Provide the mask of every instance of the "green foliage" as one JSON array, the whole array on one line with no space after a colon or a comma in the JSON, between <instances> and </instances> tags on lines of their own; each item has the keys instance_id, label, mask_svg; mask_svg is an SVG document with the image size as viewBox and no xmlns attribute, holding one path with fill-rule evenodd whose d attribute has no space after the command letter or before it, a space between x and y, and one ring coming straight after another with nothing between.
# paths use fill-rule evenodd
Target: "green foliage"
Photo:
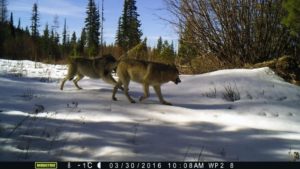
<instances>
[{"instance_id":1,"label":"green foliage","mask_svg":"<svg viewBox=\"0 0 300 169\"><path fill-rule=\"evenodd\" d=\"M174 46L173 41L171 44L166 40L163 41L162 37L159 37L156 48L154 48L152 54L152 58L149 58L154 61L163 63L168 64L173 64L175 63L176 53L174 49Z\"/></svg>"},{"instance_id":2,"label":"green foliage","mask_svg":"<svg viewBox=\"0 0 300 169\"><path fill-rule=\"evenodd\" d=\"M91 57L96 56L98 53L99 40L100 32L100 18L99 9L97 9L96 5L94 0L89 0L87 9L86 14L87 12L87 16L85 20L85 26L87 37L87 47L88 55Z\"/></svg>"},{"instance_id":3,"label":"green foliage","mask_svg":"<svg viewBox=\"0 0 300 169\"><path fill-rule=\"evenodd\" d=\"M283 6L286 11L287 11L287 15L283 18L282 22L291 29L291 34L294 35L299 35L300 31L300 1L298 0L287 0L283 2Z\"/></svg>"},{"instance_id":4,"label":"green foliage","mask_svg":"<svg viewBox=\"0 0 300 169\"><path fill-rule=\"evenodd\" d=\"M64 21L64 26L62 36L63 37L62 40L62 45L65 46L67 42L67 30L66 26L67 28L66 23L66 18Z\"/></svg>"},{"instance_id":5,"label":"green foliage","mask_svg":"<svg viewBox=\"0 0 300 169\"><path fill-rule=\"evenodd\" d=\"M77 33L73 32L71 40L70 44L71 42L71 47L72 51L71 52L71 56L77 56L77 44L76 40L77 40L76 34Z\"/></svg>"},{"instance_id":6,"label":"green foliage","mask_svg":"<svg viewBox=\"0 0 300 169\"><path fill-rule=\"evenodd\" d=\"M180 37L179 42L178 57L181 65L182 64L192 64L188 62L192 61L192 60L197 57L197 48L190 42L184 38L184 34L183 32L181 36Z\"/></svg>"},{"instance_id":7,"label":"green foliage","mask_svg":"<svg viewBox=\"0 0 300 169\"><path fill-rule=\"evenodd\" d=\"M32 15L31 19L32 23L31 28L31 35L35 38L39 36L38 27L40 26L39 23L39 16L37 3L34 3L32 11Z\"/></svg>"},{"instance_id":8,"label":"green foliage","mask_svg":"<svg viewBox=\"0 0 300 169\"><path fill-rule=\"evenodd\" d=\"M157 47L156 48L159 53L162 51L163 44L162 41L162 37L159 37L158 41L157 42Z\"/></svg>"},{"instance_id":9,"label":"green foliage","mask_svg":"<svg viewBox=\"0 0 300 169\"><path fill-rule=\"evenodd\" d=\"M135 46L141 42L142 31L140 29L141 24L139 20L138 21L139 14L137 13L136 0L125 0L124 2L124 6L122 15L119 19L118 29L117 31L116 40L116 44L120 47L122 48L123 52L125 52Z\"/></svg>"},{"instance_id":10,"label":"green foliage","mask_svg":"<svg viewBox=\"0 0 300 169\"><path fill-rule=\"evenodd\" d=\"M77 48L78 54L83 55L84 55L85 51L84 48L85 50L86 45L86 41L87 37L86 36L86 32L85 28L83 28L81 34L79 41L78 39L78 44Z\"/></svg>"},{"instance_id":11,"label":"green foliage","mask_svg":"<svg viewBox=\"0 0 300 169\"><path fill-rule=\"evenodd\" d=\"M18 25L17 29L19 29L20 31L21 27L21 22L20 17L18 21Z\"/></svg>"},{"instance_id":12,"label":"green foliage","mask_svg":"<svg viewBox=\"0 0 300 169\"><path fill-rule=\"evenodd\" d=\"M0 23L4 23L7 19L7 1L5 0L0 0Z\"/></svg>"},{"instance_id":13,"label":"green foliage","mask_svg":"<svg viewBox=\"0 0 300 169\"><path fill-rule=\"evenodd\" d=\"M148 54L147 39L145 38L142 42L138 44L129 50L123 55L121 56L124 57L140 60L147 60L148 56L149 52Z\"/></svg>"},{"instance_id":14,"label":"green foliage","mask_svg":"<svg viewBox=\"0 0 300 169\"><path fill-rule=\"evenodd\" d=\"M165 40L162 46L161 52L160 52L159 56L162 62L165 63L170 64L174 63L176 54L175 53L173 45L173 41L172 44L169 44L168 41Z\"/></svg>"},{"instance_id":15,"label":"green foliage","mask_svg":"<svg viewBox=\"0 0 300 169\"><path fill-rule=\"evenodd\" d=\"M11 11L10 19L10 23L9 21L11 34L13 37L14 39L15 37L15 31L13 18L13 14Z\"/></svg>"},{"instance_id":16,"label":"green foliage","mask_svg":"<svg viewBox=\"0 0 300 169\"><path fill-rule=\"evenodd\" d=\"M51 43L50 36L49 28L48 23L45 25L45 28L43 32L42 42L43 48L44 56L49 56L50 49L49 47Z\"/></svg>"},{"instance_id":17,"label":"green foliage","mask_svg":"<svg viewBox=\"0 0 300 169\"><path fill-rule=\"evenodd\" d=\"M34 47L32 38L25 31L17 29L14 27L9 23L0 23L1 32L0 35L0 57L5 57L9 56L10 59L22 59L26 55L28 59L29 57L27 56L33 56L29 53L33 53L33 49ZM12 32L12 28L13 29L15 33Z\"/></svg>"}]
</instances>

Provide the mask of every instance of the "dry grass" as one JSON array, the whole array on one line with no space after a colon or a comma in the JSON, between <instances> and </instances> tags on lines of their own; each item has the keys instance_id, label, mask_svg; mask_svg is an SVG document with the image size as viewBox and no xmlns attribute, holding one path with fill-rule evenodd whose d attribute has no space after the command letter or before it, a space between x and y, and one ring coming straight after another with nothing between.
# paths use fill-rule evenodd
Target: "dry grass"
<instances>
[{"instance_id":1,"label":"dry grass","mask_svg":"<svg viewBox=\"0 0 300 169\"><path fill-rule=\"evenodd\" d=\"M277 59L275 59L268 61L251 65L245 65L245 68L255 68L268 67L272 69L275 73L287 81L293 84L300 85L300 66L299 61L298 61L294 58L290 56L284 56Z\"/></svg>"},{"instance_id":2,"label":"dry grass","mask_svg":"<svg viewBox=\"0 0 300 169\"><path fill-rule=\"evenodd\" d=\"M190 63L180 64L178 65L180 73L185 74L198 74L210 72L222 69L232 68L233 66L228 63L227 64L219 59L215 56L211 54L207 54L205 55L199 56L193 59Z\"/></svg>"}]
</instances>

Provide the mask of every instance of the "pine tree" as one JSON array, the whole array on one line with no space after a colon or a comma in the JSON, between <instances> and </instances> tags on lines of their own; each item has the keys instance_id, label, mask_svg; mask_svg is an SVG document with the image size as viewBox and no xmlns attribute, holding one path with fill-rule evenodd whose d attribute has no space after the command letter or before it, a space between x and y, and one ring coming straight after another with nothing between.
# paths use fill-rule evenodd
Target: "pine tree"
<instances>
[{"instance_id":1,"label":"pine tree","mask_svg":"<svg viewBox=\"0 0 300 169\"><path fill-rule=\"evenodd\" d=\"M13 14L11 11L9 26L10 24L10 31L13 38L15 38L15 30L13 18Z\"/></svg>"},{"instance_id":2,"label":"pine tree","mask_svg":"<svg viewBox=\"0 0 300 169\"><path fill-rule=\"evenodd\" d=\"M50 40L50 36L48 22L45 26L45 28L43 32L43 38L42 36L43 45L43 49L44 55L48 57L48 61L50 61L49 56L49 52Z\"/></svg>"},{"instance_id":3,"label":"pine tree","mask_svg":"<svg viewBox=\"0 0 300 169\"><path fill-rule=\"evenodd\" d=\"M18 22L18 24L17 29L20 30L21 30L21 21L19 17Z\"/></svg>"},{"instance_id":4,"label":"pine tree","mask_svg":"<svg viewBox=\"0 0 300 169\"><path fill-rule=\"evenodd\" d=\"M52 58L50 58L54 60L54 62L55 62L61 54L59 48L59 35L55 30L53 26L52 27L52 28L50 36L51 45L49 46L51 46L50 50L50 54Z\"/></svg>"},{"instance_id":5,"label":"pine tree","mask_svg":"<svg viewBox=\"0 0 300 169\"><path fill-rule=\"evenodd\" d=\"M59 29L59 23L58 19L59 21L58 15L55 15L54 18L52 27L52 31L51 34L53 31L53 39L52 39L55 44L58 45L59 43L59 37L60 39L59 34L57 30Z\"/></svg>"},{"instance_id":6,"label":"pine tree","mask_svg":"<svg viewBox=\"0 0 300 169\"><path fill-rule=\"evenodd\" d=\"M118 21L118 26L116 35L115 40L115 44L117 44L121 46L120 44L124 41L123 40L121 34L122 30L123 32L121 25L121 16Z\"/></svg>"},{"instance_id":7,"label":"pine tree","mask_svg":"<svg viewBox=\"0 0 300 169\"><path fill-rule=\"evenodd\" d=\"M32 15L31 19L32 23L31 28L31 35L35 38L39 36L38 28L39 26L39 16L37 3L34 3L32 11Z\"/></svg>"},{"instance_id":8,"label":"pine tree","mask_svg":"<svg viewBox=\"0 0 300 169\"><path fill-rule=\"evenodd\" d=\"M78 39L78 44L77 48L78 54L83 55L84 55L84 53L85 49L84 51L86 44L86 33L85 28L83 28L81 34L79 41Z\"/></svg>"},{"instance_id":9,"label":"pine tree","mask_svg":"<svg viewBox=\"0 0 300 169\"><path fill-rule=\"evenodd\" d=\"M10 22L9 22L12 27L14 24L13 17L13 13L11 11L10 16Z\"/></svg>"},{"instance_id":10,"label":"pine tree","mask_svg":"<svg viewBox=\"0 0 300 169\"><path fill-rule=\"evenodd\" d=\"M162 45L161 51L159 55L160 56L160 60L164 63L169 64L173 64L175 60L175 58L174 51L172 46L173 44L170 45L168 41L166 40L165 40Z\"/></svg>"},{"instance_id":11,"label":"pine tree","mask_svg":"<svg viewBox=\"0 0 300 169\"><path fill-rule=\"evenodd\" d=\"M141 24L139 20L138 21L139 14L137 13L136 0L125 0L124 5L122 16L120 17L118 26L116 44L122 48L124 52L135 46L141 42L142 31L140 29Z\"/></svg>"},{"instance_id":12,"label":"pine tree","mask_svg":"<svg viewBox=\"0 0 300 169\"><path fill-rule=\"evenodd\" d=\"M287 26L291 28L291 31L292 35L300 36L300 9L299 11L300 5L300 1L298 0L287 0L283 2L283 6L286 11L287 11L287 15L283 18L283 23Z\"/></svg>"},{"instance_id":13,"label":"pine tree","mask_svg":"<svg viewBox=\"0 0 300 169\"><path fill-rule=\"evenodd\" d=\"M98 54L99 41L100 31L99 33L100 25L100 18L99 9L97 8L94 0L89 0L87 9L86 14L87 12L87 16L85 20L85 26L87 37L87 43L88 53L90 57L95 56Z\"/></svg>"},{"instance_id":14,"label":"pine tree","mask_svg":"<svg viewBox=\"0 0 300 169\"><path fill-rule=\"evenodd\" d=\"M103 37L104 33L104 29L103 31L104 27L104 0L102 0L101 16L100 27L101 31L100 32L100 38L101 52L101 56L103 56L104 44L103 45L104 41L103 43L104 39Z\"/></svg>"},{"instance_id":15,"label":"pine tree","mask_svg":"<svg viewBox=\"0 0 300 169\"><path fill-rule=\"evenodd\" d=\"M163 46L162 41L162 37L159 37L158 42L157 40L157 45L156 50L157 48L158 53L160 53L162 49L162 44Z\"/></svg>"},{"instance_id":16,"label":"pine tree","mask_svg":"<svg viewBox=\"0 0 300 169\"><path fill-rule=\"evenodd\" d=\"M76 34L74 31L71 38L71 43L70 41L71 45L71 48L72 52L71 50L71 56L77 56L77 45L76 41L77 39Z\"/></svg>"},{"instance_id":17,"label":"pine tree","mask_svg":"<svg viewBox=\"0 0 300 169\"><path fill-rule=\"evenodd\" d=\"M26 26L25 29L25 33L28 35L30 35L30 32L28 26Z\"/></svg>"},{"instance_id":18,"label":"pine tree","mask_svg":"<svg viewBox=\"0 0 300 169\"><path fill-rule=\"evenodd\" d=\"M64 26L62 36L62 43L63 47L65 47L67 42L67 33L66 22L66 18L64 21Z\"/></svg>"},{"instance_id":19,"label":"pine tree","mask_svg":"<svg viewBox=\"0 0 300 169\"><path fill-rule=\"evenodd\" d=\"M65 56L67 52L68 48L68 41L67 37L68 39L67 30L66 19L64 19L64 25L62 35L62 44L61 49L63 56Z\"/></svg>"},{"instance_id":20,"label":"pine tree","mask_svg":"<svg viewBox=\"0 0 300 169\"><path fill-rule=\"evenodd\" d=\"M4 23L6 21L7 17L7 1L5 0L0 0L0 23Z\"/></svg>"},{"instance_id":21,"label":"pine tree","mask_svg":"<svg viewBox=\"0 0 300 169\"><path fill-rule=\"evenodd\" d=\"M194 40L193 37L190 37L187 28L189 25L190 24L186 23L185 27L180 28L181 30L179 39L178 54L179 64L183 65L188 64L193 73L194 71L194 69L192 64L192 60L197 57L197 50L198 50L191 42L195 41Z\"/></svg>"}]
</instances>

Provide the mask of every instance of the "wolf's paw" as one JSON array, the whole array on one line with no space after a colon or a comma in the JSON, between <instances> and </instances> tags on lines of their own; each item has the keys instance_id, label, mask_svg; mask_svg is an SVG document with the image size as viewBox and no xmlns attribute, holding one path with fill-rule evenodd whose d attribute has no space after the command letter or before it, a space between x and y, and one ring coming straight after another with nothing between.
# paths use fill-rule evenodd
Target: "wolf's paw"
<instances>
[{"instance_id":1,"label":"wolf's paw","mask_svg":"<svg viewBox=\"0 0 300 169\"><path fill-rule=\"evenodd\" d=\"M163 100L162 104L167 105L173 105L171 103L164 101Z\"/></svg>"},{"instance_id":2,"label":"wolf's paw","mask_svg":"<svg viewBox=\"0 0 300 169\"><path fill-rule=\"evenodd\" d=\"M144 96L142 96L139 98L139 102L141 102L145 99Z\"/></svg>"},{"instance_id":3,"label":"wolf's paw","mask_svg":"<svg viewBox=\"0 0 300 169\"><path fill-rule=\"evenodd\" d=\"M137 102L134 100L129 101L134 104L135 103Z\"/></svg>"},{"instance_id":4,"label":"wolf's paw","mask_svg":"<svg viewBox=\"0 0 300 169\"><path fill-rule=\"evenodd\" d=\"M112 98L113 101L117 101L117 98L115 97Z\"/></svg>"}]
</instances>

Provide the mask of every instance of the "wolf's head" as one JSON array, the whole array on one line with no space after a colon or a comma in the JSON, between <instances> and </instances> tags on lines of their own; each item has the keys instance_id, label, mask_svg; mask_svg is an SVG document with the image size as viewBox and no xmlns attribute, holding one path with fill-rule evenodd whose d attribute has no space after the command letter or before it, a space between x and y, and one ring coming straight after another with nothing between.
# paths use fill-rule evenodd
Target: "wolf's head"
<instances>
[{"instance_id":1,"label":"wolf's head","mask_svg":"<svg viewBox=\"0 0 300 169\"><path fill-rule=\"evenodd\" d=\"M176 85L180 83L181 81L181 79L179 77L179 72L176 66L175 65L171 65L170 67L171 73L171 81L173 81Z\"/></svg>"},{"instance_id":2,"label":"wolf's head","mask_svg":"<svg viewBox=\"0 0 300 169\"><path fill-rule=\"evenodd\" d=\"M105 70L105 74L110 73L113 71L116 71L117 65L117 61L114 56L110 55L112 54L106 54L108 55L103 55L102 59L104 59L104 64L105 68L104 72Z\"/></svg>"}]
</instances>

